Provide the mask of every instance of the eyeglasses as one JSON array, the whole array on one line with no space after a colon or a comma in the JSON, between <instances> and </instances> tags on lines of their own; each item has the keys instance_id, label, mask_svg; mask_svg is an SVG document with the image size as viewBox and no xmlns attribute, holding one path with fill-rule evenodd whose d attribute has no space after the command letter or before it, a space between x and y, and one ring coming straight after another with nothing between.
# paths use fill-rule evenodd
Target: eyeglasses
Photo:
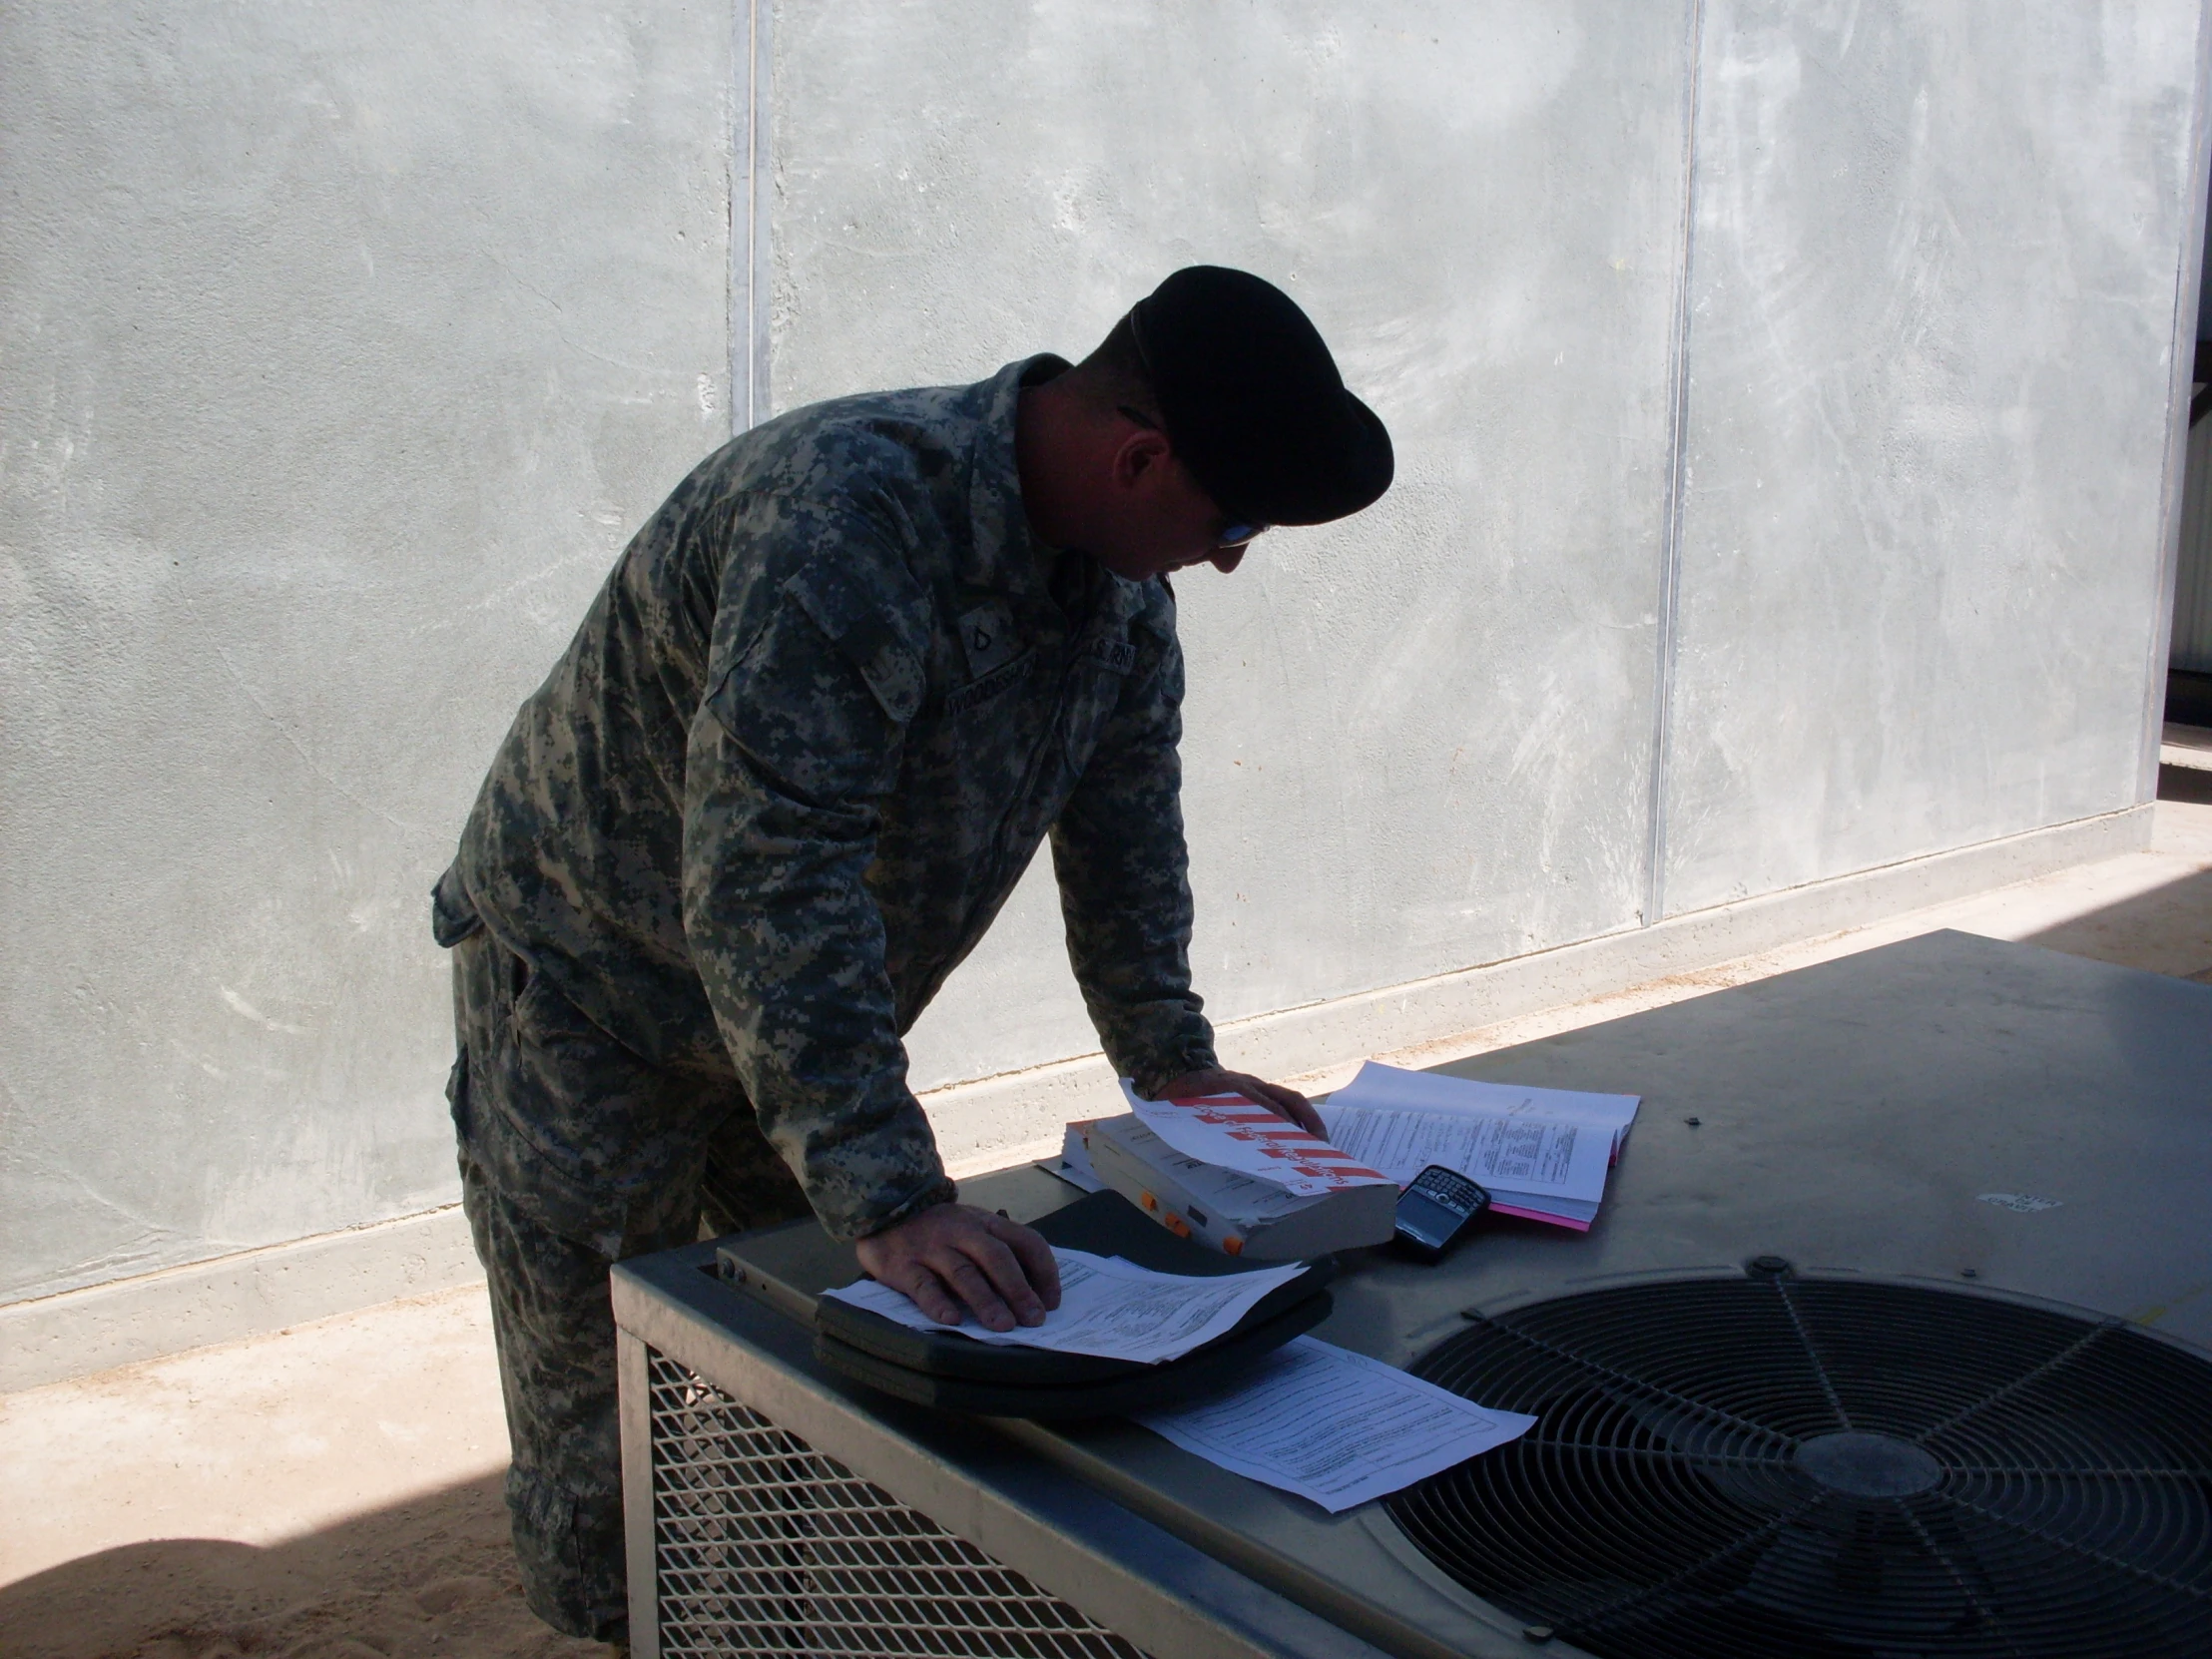
<instances>
[{"instance_id":1,"label":"eyeglasses","mask_svg":"<svg viewBox=\"0 0 2212 1659\"><path fill-rule=\"evenodd\" d=\"M1216 550L1225 551L1243 548L1271 526L1263 523L1232 519L1215 533ZM1116 405L1118 413L1144 429L1156 431L1164 430L1158 423L1130 405Z\"/></svg>"}]
</instances>

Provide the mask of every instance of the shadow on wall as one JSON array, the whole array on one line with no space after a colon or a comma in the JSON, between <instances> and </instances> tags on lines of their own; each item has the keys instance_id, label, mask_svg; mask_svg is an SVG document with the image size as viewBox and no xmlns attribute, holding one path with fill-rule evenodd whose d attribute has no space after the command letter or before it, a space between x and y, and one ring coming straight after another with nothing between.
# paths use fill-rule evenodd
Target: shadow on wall
<instances>
[{"instance_id":1,"label":"shadow on wall","mask_svg":"<svg viewBox=\"0 0 2212 1659\"><path fill-rule=\"evenodd\" d=\"M141 1543L87 1556L0 1589L0 1627L11 1659L605 1659L606 1646L558 1636L529 1612L522 1599L497 1474L442 1489L266 1549L229 1541L186 1539Z\"/></svg>"}]
</instances>

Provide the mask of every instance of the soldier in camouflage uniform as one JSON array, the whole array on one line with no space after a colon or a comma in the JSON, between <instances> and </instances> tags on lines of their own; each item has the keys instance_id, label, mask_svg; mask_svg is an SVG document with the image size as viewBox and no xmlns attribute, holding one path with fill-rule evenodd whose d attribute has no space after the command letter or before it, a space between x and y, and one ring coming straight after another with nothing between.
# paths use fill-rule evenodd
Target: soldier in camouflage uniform
<instances>
[{"instance_id":1,"label":"soldier in camouflage uniform","mask_svg":"<svg viewBox=\"0 0 2212 1659\"><path fill-rule=\"evenodd\" d=\"M432 900L436 936L453 949L459 1056L450 1086L466 1208L489 1279L513 1454L507 1491L530 1604L558 1629L612 1640L626 1625L609 1263L809 1212L937 1319L1036 1324L1058 1297L1050 1253L1030 1230L958 1205L906 1076L901 1036L989 925L1041 841L1050 838L1072 966L1109 1061L1148 1092L1232 1086L1311 1124L1302 1095L1219 1069L1186 959L1193 914L1177 790L1183 668L1167 571L1202 560L1229 570L1264 522L1314 522L1362 507L1388 483L1388 439L1348 391L1303 312L1260 278L1199 267L1170 278L1080 367L1037 356L973 385L861 396L801 409L748 432L700 464L625 550L563 659L517 715Z\"/></svg>"}]
</instances>

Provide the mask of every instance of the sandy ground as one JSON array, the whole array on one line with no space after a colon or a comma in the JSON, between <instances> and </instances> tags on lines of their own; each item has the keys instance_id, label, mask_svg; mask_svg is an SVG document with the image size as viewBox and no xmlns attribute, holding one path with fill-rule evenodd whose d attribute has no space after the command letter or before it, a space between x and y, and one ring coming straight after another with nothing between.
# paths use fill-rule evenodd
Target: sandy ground
<instances>
[{"instance_id":1,"label":"sandy ground","mask_svg":"<svg viewBox=\"0 0 2212 1659\"><path fill-rule=\"evenodd\" d=\"M0 1398L0 1485L9 1493L0 1530L0 1654L10 1659L219 1659L267 1654L318 1659L604 1655L603 1646L556 1637L522 1603L499 1488L507 1447L482 1287L454 1290Z\"/></svg>"},{"instance_id":2,"label":"sandy ground","mask_svg":"<svg viewBox=\"0 0 2212 1659\"><path fill-rule=\"evenodd\" d=\"M506 1448L485 1301L478 1286L376 1308L279 1333L0 1397L0 1649L3 1659L537 1659L608 1652L551 1634L521 1603L498 1486ZM1452 1038L1392 1058L1426 1064L1532 1039L1942 927L1955 927L2183 976L2212 979L2212 771L2166 768L2153 849ZM1351 1062L1307 1081L1328 1088L1355 1069Z\"/></svg>"},{"instance_id":3,"label":"sandy ground","mask_svg":"<svg viewBox=\"0 0 2212 1659\"><path fill-rule=\"evenodd\" d=\"M496 1473L433 1491L274 1546L209 1537L166 1538L119 1546L71 1561L0 1590L0 1652L23 1659L242 1659L246 1656L294 1656L298 1659L406 1659L432 1655L538 1659L609 1654L605 1646L560 1637L538 1621L522 1603Z\"/></svg>"}]
</instances>

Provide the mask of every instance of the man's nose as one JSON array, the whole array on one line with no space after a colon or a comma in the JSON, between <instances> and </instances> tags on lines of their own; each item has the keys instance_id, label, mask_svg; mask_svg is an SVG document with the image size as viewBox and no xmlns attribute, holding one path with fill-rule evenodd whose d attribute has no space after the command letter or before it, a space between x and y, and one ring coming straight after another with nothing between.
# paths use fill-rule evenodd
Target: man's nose
<instances>
[{"instance_id":1,"label":"man's nose","mask_svg":"<svg viewBox=\"0 0 2212 1659\"><path fill-rule=\"evenodd\" d=\"M1243 545L1232 548L1222 549L1213 554L1208 561L1219 571L1225 574L1233 572L1243 559L1247 550Z\"/></svg>"}]
</instances>

